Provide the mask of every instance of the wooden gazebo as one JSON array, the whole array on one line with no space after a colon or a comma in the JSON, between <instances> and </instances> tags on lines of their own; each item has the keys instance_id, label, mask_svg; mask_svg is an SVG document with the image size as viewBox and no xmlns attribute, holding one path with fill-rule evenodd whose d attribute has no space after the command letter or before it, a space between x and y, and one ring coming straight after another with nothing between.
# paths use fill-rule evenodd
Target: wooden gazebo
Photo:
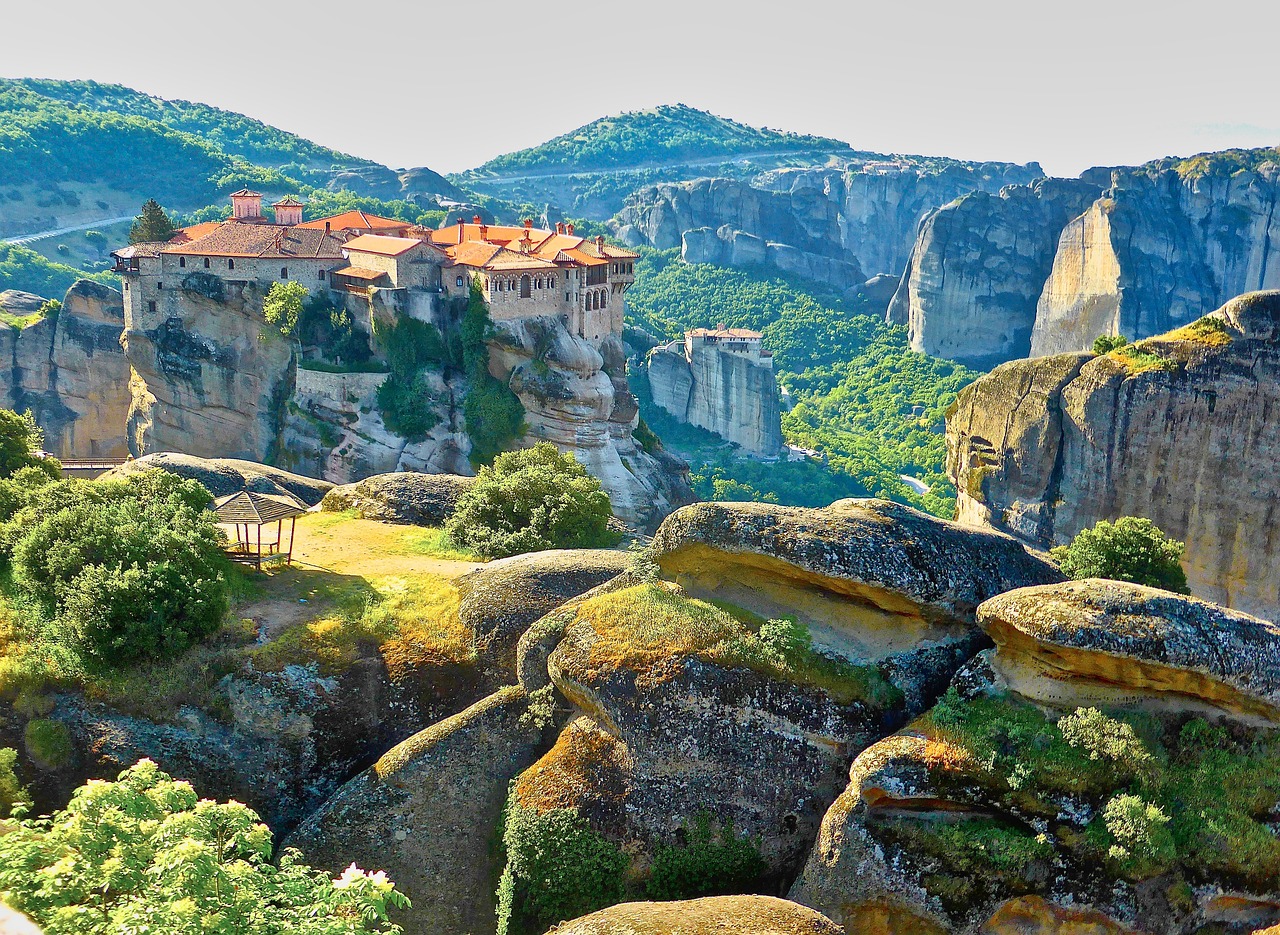
<instances>
[{"instance_id":1,"label":"wooden gazebo","mask_svg":"<svg viewBox=\"0 0 1280 935\"><path fill-rule=\"evenodd\" d=\"M251 565L260 570L264 560L282 557L287 565L291 563L297 516L307 513L306 507L290 497L260 493L243 490L216 500L213 506L220 524L235 527L235 540L228 553L233 560ZM262 528L273 523L277 525L275 541L263 542ZM283 519L290 519L290 534L287 551L283 547ZM256 528L256 539L251 540L250 528Z\"/></svg>"}]
</instances>

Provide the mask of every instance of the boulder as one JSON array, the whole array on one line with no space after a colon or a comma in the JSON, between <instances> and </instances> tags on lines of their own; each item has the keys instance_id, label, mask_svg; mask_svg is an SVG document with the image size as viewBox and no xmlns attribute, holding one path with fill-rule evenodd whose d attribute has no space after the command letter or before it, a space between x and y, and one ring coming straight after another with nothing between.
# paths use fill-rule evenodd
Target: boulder
<instances>
[{"instance_id":1,"label":"boulder","mask_svg":"<svg viewBox=\"0 0 1280 935\"><path fill-rule=\"evenodd\" d=\"M247 489L259 493L292 496L310 507L319 504L325 495L333 486L329 482L288 472L262 463L228 458L203 458L171 452L159 452L131 460L103 476L126 476L131 473L157 468L200 482L215 498Z\"/></svg>"},{"instance_id":2,"label":"boulder","mask_svg":"<svg viewBox=\"0 0 1280 935\"><path fill-rule=\"evenodd\" d=\"M32 293L11 289L0 292L0 309L15 315L22 316L37 312L49 299Z\"/></svg>"},{"instance_id":3,"label":"boulder","mask_svg":"<svg viewBox=\"0 0 1280 935\"><path fill-rule=\"evenodd\" d=\"M413 908L393 915L408 935L463 935L494 930L495 920L494 888L500 867L495 866L492 845L510 782L536 758L544 730L522 718L529 707L524 690L518 687L507 687L396 745L364 772L343 786L283 843L301 850L309 864L337 874L352 861L361 866L382 868L413 901Z\"/></svg>"},{"instance_id":4,"label":"boulder","mask_svg":"<svg viewBox=\"0 0 1280 935\"><path fill-rule=\"evenodd\" d=\"M329 512L355 511L362 518L392 523L429 526L441 526L452 514L459 498L475 481L474 477L444 474L427 474L412 472L398 472L371 476L357 482L334 487L326 492L321 503L321 510Z\"/></svg>"},{"instance_id":5,"label":"boulder","mask_svg":"<svg viewBox=\"0 0 1280 935\"><path fill-rule=\"evenodd\" d=\"M460 595L459 618L474 634L481 654L506 669L514 671L516 645L530 625L557 607L621 574L631 563L633 557L626 552L603 549L574 549L536 552L495 561L466 575L457 582Z\"/></svg>"},{"instance_id":6,"label":"boulder","mask_svg":"<svg viewBox=\"0 0 1280 935\"><path fill-rule=\"evenodd\" d=\"M1270 727L1280 723L1280 626L1204 601L1138 585L1100 579L1018 589L987 600L978 610L978 621L996 643L995 667L1010 689L1037 702L1061 707L1138 705L1166 710L1201 710L1261 722Z\"/></svg>"},{"instance_id":7,"label":"boulder","mask_svg":"<svg viewBox=\"0 0 1280 935\"><path fill-rule=\"evenodd\" d=\"M1041 549L1064 543L1101 520L1143 516L1186 545L1184 566L1191 589L1198 596L1269 619L1280 619L1280 544L1266 519L1275 513L1280 482L1280 421L1271 416L1280 406L1280 291L1248 293L1186 327L1098 356L1075 353L1003 365L962 390L947 417L947 471L957 490L957 519L1006 531Z\"/></svg>"},{"instance_id":8,"label":"boulder","mask_svg":"<svg viewBox=\"0 0 1280 935\"><path fill-rule=\"evenodd\" d=\"M841 935L840 927L818 913L792 902L769 896L747 895L707 897L684 901L623 903L557 926L553 931L558 935L720 935L731 932L735 935Z\"/></svg>"}]
</instances>

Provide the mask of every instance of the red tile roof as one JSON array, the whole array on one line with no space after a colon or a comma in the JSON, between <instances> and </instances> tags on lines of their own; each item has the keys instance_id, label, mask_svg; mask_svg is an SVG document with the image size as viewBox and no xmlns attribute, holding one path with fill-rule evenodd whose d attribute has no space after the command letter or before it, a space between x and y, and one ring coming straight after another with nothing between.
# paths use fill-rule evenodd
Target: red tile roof
<instances>
[{"instance_id":1,"label":"red tile roof","mask_svg":"<svg viewBox=\"0 0 1280 935\"><path fill-rule=\"evenodd\" d=\"M327 221L331 230L366 230L370 231L397 230L405 230L415 225L409 222L368 214L359 210L353 210L336 215L304 222L299 226L311 229L324 229Z\"/></svg>"},{"instance_id":2,"label":"red tile roof","mask_svg":"<svg viewBox=\"0 0 1280 935\"><path fill-rule=\"evenodd\" d=\"M366 253L384 256L399 256L425 243L417 239L366 234L352 238L345 243L345 248L349 251Z\"/></svg>"},{"instance_id":3,"label":"red tile roof","mask_svg":"<svg viewBox=\"0 0 1280 935\"><path fill-rule=\"evenodd\" d=\"M170 243L186 243L200 238L218 229L222 225L223 221L208 221L180 229L170 238Z\"/></svg>"},{"instance_id":4,"label":"red tile roof","mask_svg":"<svg viewBox=\"0 0 1280 935\"><path fill-rule=\"evenodd\" d=\"M735 338L740 339L762 339L762 333L748 329L738 328L718 328L714 329L698 328L690 331L689 334L696 337L709 337L719 339Z\"/></svg>"},{"instance_id":5,"label":"red tile roof","mask_svg":"<svg viewBox=\"0 0 1280 935\"><path fill-rule=\"evenodd\" d=\"M329 275L334 276L342 276L350 278L373 281L388 276L385 272L354 266L349 266L334 271Z\"/></svg>"},{"instance_id":6,"label":"red tile roof","mask_svg":"<svg viewBox=\"0 0 1280 935\"><path fill-rule=\"evenodd\" d=\"M245 222L233 219L218 224L215 230L188 242L170 243L161 251L166 254L236 257L342 259L343 237L319 230Z\"/></svg>"}]
</instances>

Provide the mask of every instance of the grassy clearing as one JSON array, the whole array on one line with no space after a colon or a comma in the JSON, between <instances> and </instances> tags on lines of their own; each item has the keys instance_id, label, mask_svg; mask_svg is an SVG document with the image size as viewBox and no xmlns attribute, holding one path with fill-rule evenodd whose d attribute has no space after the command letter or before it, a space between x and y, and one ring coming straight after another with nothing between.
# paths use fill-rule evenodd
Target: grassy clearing
<instances>
[{"instance_id":1,"label":"grassy clearing","mask_svg":"<svg viewBox=\"0 0 1280 935\"><path fill-rule=\"evenodd\" d=\"M418 555L447 560L473 562L488 561L477 554L457 545L443 528L433 527L410 527L401 540L402 554Z\"/></svg>"},{"instance_id":2,"label":"grassy clearing","mask_svg":"<svg viewBox=\"0 0 1280 935\"><path fill-rule=\"evenodd\" d=\"M1178 328L1159 336L1158 340L1162 342L1175 341L1188 341L1211 346L1225 346L1232 342L1231 332L1226 322L1221 318L1207 316L1182 327Z\"/></svg>"},{"instance_id":3,"label":"grassy clearing","mask_svg":"<svg viewBox=\"0 0 1280 935\"><path fill-rule=\"evenodd\" d=\"M1110 356L1119 361L1130 375L1151 371L1173 371L1177 369L1178 362L1155 353L1150 350L1150 342L1145 341L1127 345L1110 352Z\"/></svg>"},{"instance_id":4,"label":"grassy clearing","mask_svg":"<svg viewBox=\"0 0 1280 935\"><path fill-rule=\"evenodd\" d=\"M874 666L861 666L823 655L812 648L806 627L790 621L767 621L725 603L714 604L688 597L672 585L650 582L593 598L580 605L577 616L591 625L597 634L589 660L594 666L646 670L671 657L694 656L728 667L746 667L780 680L823 691L840 704L863 702L877 706L891 705L902 697Z\"/></svg>"}]
</instances>

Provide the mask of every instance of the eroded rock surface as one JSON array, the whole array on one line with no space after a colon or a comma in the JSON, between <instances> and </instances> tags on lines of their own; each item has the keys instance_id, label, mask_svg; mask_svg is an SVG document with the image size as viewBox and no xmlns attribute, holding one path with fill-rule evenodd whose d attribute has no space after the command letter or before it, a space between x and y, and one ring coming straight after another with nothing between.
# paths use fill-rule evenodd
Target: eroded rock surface
<instances>
[{"instance_id":1,"label":"eroded rock surface","mask_svg":"<svg viewBox=\"0 0 1280 935\"><path fill-rule=\"evenodd\" d=\"M361 518L393 523L428 526L441 526L455 510L458 499L474 482L474 477L443 474L425 474L413 472L398 472L372 476L357 482L335 487L326 492L321 504L323 510L332 512L355 511Z\"/></svg>"},{"instance_id":2,"label":"eroded rock surface","mask_svg":"<svg viewBox=\"0 0 1280 935\"><path fill-rule=\"evenodd\" d=\"M1201 322L1101 357L1063 355L1004 365L962 390L947 420L948 474L957 487L958 520L1008 531L1041 548L1064 543L1099 520L1131 515L1147 517L1169 535L1186 543L1184 566L1194 594L1270 619L1280 616L1280 541L1272 534L1280 490L1280 421L1272 416L1280 405L1280 292L1260 292L1237 297Z\"/></svg>"},{"instance_id":3,"label":"eroded rock surface","mask_svg":"<svg viewBox=\"0 0 1280 935\"><path fill-rule=\"evenodd\" d=\"M721 896L682 901L662 902L624 903L557 926L554 930L558 935L718 935L729 932L739 935L839 935L841 929L824 916L795 903L769 896Z\"/></svg>"},{"instance_id":4,"label":"eroded rock surface","mask_svg":"<svg viewBox=\"0 0 1280 935\"><path fill-rule=\"evenodd\" d=\"M107 476L122 476L141 471L158 468L201 483L215 498L247 489L259 493L291 496L309 507L318 504L333 485L325 481L292 473L262 463L228 458L204 458L170 452L159 452L129 461L109 472Z\"/></svg>"}]
</instances>

